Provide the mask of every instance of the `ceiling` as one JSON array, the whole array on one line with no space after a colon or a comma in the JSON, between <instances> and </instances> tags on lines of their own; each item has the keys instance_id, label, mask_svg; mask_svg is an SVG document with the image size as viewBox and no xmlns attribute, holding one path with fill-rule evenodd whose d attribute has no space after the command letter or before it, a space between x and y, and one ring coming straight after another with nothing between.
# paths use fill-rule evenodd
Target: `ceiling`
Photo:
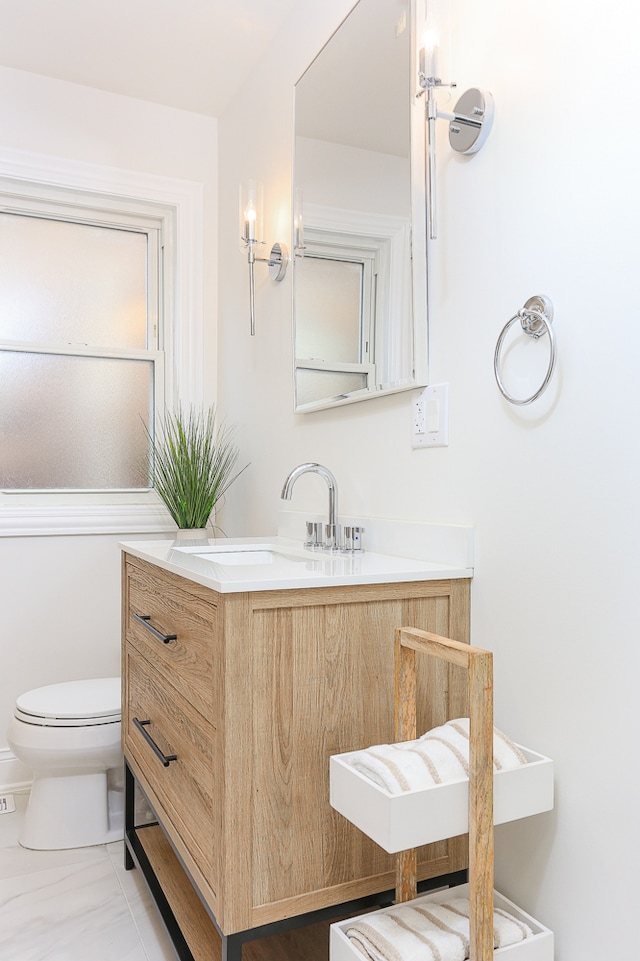
<instances>
[{"instance_id":1,"label":"ceiling","mask_svg":"<svg viewBox=\"0 0 640 961\"><path fill-rule=\"evenodd\" d=\"M299 0L0 0L0 66L10 67L211 116L221 116L237 88L245 83L252 68Z\"/></svg>"}]
</instances>

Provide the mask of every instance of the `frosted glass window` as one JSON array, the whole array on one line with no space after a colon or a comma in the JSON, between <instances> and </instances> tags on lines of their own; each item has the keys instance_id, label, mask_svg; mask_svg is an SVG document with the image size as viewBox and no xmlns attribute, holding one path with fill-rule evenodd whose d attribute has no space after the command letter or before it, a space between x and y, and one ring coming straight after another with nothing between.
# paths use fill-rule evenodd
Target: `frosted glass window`
<instances>
[{"instance_id":1,"label":"frosted glass window","mask_svg":"<svg viewBox=\"0 0 640 961\"><path fill-rule=\"evenodd\" d=\"M307 256L296 263L296 350L298 358L321 359L336 363L359 363L362 357L362 305L363 267L362 263Z\"/></svg>"},{"instance_id":2,"label":"frosted glass window","mask_svg":"<svg viewBox=\"0 0 640 961\"><path fill-rule=\"evenodd\" d=\"M148 487L147 470L148 444L143 424L148 423L150 403L153 393L153 365L152 361L5 351L0 351L0 487L27 489L69 489L92 490Z\"/></svg>"},{"instance_id":3,"label":"frosted glass window","mask_svg":"<svg viewBox=\"0 0 640 961\"><path fill-rule=\"evenodd\" d=\"M91 194L59 188L39 194L34 185L23 191L0 190L0 489L6 492L55 491L99 492L149 489L149 442L144 425L153 433L155 413L163 404L164 354L161 349L161 269L163 215L152 205L107 197L98 200Z\"/></svg>"},{"instance_id":4,"label":"frosted glass window","mask_svg":"<svg viewBox=\"0 0 640 961\"><path fill-rule=\"evenodd\" d=\"M63 344L70 343L112 348L147 348L147 232L36 217L3 212L0 216L0 338L32 343Z\"/></svg>"}]
</instances>

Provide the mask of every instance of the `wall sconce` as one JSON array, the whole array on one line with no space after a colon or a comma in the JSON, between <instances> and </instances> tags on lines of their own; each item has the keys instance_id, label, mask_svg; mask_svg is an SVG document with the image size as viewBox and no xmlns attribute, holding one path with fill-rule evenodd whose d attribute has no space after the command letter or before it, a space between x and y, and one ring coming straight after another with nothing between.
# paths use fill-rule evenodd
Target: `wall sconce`
<instances>
[{"instance_id":1,"label":"wall sconce","mask_svg":"<svg viewBox=\"0 0 640 961\"><path fill-rule=\"evenodd\" d=\"M426 92L425 112L428 136L427 175L429 239L437 239L436 183L436 132L435 123L437 119L449 120L449 142L452 149L464 154L473 154L483 146L490 132L494 114L494 102L491 93L475 88L468 89L456 103L452 113L439 110L435 94L437 88L447 87L456 88L455 82L443 82L439 75L439 56L440 38L437 22L428 14L423 35L423 44L419 54L419 82L421 89L417 96L421 96Z\"/></svg>"},{"instance_id":2,"label":"wall sconce","mask_svg":"<svg viewBox=\"0 0 640 961\"><path fill-rule=\"evenodd\" d=\"M294 256L300 258L304 257L305 252L304 231L303 198L303 193L302 189L297 187L294 194L293 240Z\"/></svg>"},{"instance_id":3,"label":"wall sconce","mask_svg":"<svg viewBox=\"0 0 640 961\"><path fill-rule=\"evenodd\" d=\"M285 244L275 243L272 247L268 258L256 256L256 245L263 245L264 241L260 239L262 230L263 194L262 184L253 179L240 187L240 224L242 249L247 251L250 276L250 328L251 336L255 336L255 300L254 263L259 262L268 264L270 277L273 281L280 282L285 277L289 259L288 251Z\"/></svg>"}]
</instances>

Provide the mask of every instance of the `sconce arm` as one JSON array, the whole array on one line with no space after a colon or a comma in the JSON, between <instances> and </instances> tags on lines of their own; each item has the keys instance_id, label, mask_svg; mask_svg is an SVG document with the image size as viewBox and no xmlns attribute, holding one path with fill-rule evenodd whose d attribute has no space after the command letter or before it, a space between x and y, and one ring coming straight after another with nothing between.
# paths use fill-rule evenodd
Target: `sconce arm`
<instances>
[{"instance_id":1,"label":"sconce arm","mask_svg":"<svg viewBox=\"0 0 640 961\"><path fill-rule=\"evenodd\" d=\"M285 244L276 243L272 246L269 258L260 257L256 256L255 247L258 241L251 240L246 242L247 256L250 276L249 283L250 307L250 328L251 336L255 336L255 295L254 264L258 262L267 264L269 268L269 274L272 281L279 282L284 279L289 262L289 253Z\"/></svg>"}]
</instances>

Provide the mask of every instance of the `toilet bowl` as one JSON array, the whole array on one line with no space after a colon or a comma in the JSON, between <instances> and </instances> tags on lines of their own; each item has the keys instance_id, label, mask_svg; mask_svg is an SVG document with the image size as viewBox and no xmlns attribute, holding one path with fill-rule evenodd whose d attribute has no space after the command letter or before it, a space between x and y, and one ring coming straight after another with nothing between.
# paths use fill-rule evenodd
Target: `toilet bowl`
<instances>
[{"instance_id":1,"label":"toilet bowl","mask_svg":"<svg viewBox=\"0 0 640 961\"><path fill-rule=\"evenodd\" d=\"M103 678L62 683L35 689L18 697L7 735L8 743L15 756L33 771L33 782L19 842L25 847L40 850L63 849L106 843L123 838L124 806L124 783L121 741L121 678Z\"/></svg>"}]
</instances>

